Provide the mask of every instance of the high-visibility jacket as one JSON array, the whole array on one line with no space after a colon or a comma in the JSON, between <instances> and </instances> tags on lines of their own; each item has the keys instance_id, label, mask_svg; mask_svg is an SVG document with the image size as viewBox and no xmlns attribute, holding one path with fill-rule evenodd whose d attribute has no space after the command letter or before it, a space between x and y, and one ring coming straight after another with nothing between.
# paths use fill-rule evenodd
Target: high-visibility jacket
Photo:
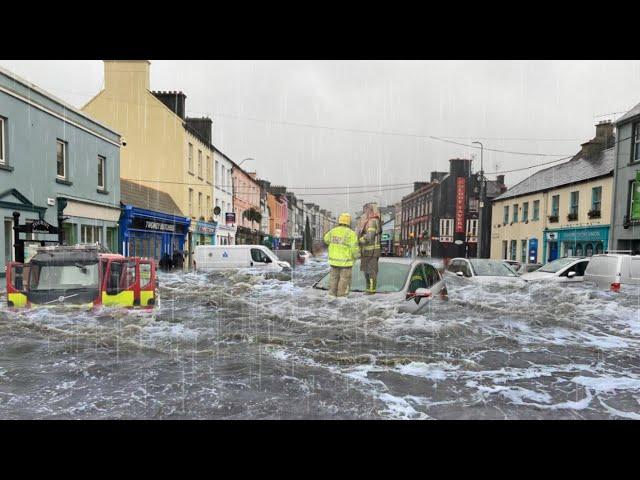
<instances>
[{"instance_id":1,"label":"high-visibility jacket","mask_svg":"<svg viewBox=\"0 0 640 480\"><path fill-rule=\"evenodd\" d=\"M329 265L337 267L351 267L354 261L358 256L359 251L357 237L356 233L348 227L343 225L338 225L324 235L324 243L328 245L328 249Z\"/></svg>"},{"instance_id":2,"label":"high-visibility jacket","mask_svg":"<svg viewBox=\"0 0 640 480\"><path fill-rule=\"evenodd\" d=\"M375 256L379 257L381 250L381 226L380 219L376 217L369 218L361 230L361 236L359 240L361 251L361 256Z\"/></svg>"}]
</instances>

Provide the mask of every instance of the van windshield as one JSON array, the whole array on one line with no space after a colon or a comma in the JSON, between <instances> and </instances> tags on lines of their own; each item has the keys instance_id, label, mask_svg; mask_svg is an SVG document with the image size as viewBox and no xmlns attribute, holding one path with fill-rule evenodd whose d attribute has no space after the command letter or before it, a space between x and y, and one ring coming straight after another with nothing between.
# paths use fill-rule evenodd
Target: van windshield
<instances>
[{"instance_id":1,"label":"van windshield","mask_svg":"<svg viewBox=\"0 0 640 480\"><path fill-rule=\"evenodd\" d=\"M82 288L98 288L99 279L98 270L98 263L92 264L51 265L32 265L30 276L29 288L33 291L52 290L62 290Z\"/></svg>"}]
</instances>

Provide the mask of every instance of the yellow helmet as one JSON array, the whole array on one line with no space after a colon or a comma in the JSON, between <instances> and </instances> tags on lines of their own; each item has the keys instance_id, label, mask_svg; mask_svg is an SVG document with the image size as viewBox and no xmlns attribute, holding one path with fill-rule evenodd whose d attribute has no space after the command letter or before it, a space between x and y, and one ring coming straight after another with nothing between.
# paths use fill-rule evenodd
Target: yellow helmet
<instances>
[{"instance_id":1,"label":"yellow helmet","mask_svg":"<svg viewBox=\"0 0 640 480\"><path fill-rule=\"evenodd\" d=\"M341 213L338 219L338 224L350 226L351 222L351 215L348 213Z\"/></svg>"}]
</instances>

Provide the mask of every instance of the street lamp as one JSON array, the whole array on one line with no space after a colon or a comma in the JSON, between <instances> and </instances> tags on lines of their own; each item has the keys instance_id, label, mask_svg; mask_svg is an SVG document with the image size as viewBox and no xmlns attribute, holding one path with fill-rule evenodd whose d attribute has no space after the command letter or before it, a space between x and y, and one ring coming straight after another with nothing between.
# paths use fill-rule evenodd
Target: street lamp
<instances>
[{"instance_id":1,"label":"street lamp","mask_svg":"<svg viewBox=\"0 0 640 480\"><path fill-rule=\"evenodd\" d=\"M473 144L479 144L481 149L481 155L480 178L480 190L479 213L478 231L477 233L478 237L477 242L477 257L480 258L481 257L482 237L482 222L483 218L484 198L484 188L485 180L484 182L483 159L483 143L474 140Z\"/></svg>"},{"instance_id":2,"label":"street lamp","mask_svg":"<svg viewBox=\"0 0 640 480\"><path fill-rule=\"evenodd\" d=\"M254 158L249 157L244 159L237 165L239 166L246 161L255 160Z\"/></svg>"}]
</instances>

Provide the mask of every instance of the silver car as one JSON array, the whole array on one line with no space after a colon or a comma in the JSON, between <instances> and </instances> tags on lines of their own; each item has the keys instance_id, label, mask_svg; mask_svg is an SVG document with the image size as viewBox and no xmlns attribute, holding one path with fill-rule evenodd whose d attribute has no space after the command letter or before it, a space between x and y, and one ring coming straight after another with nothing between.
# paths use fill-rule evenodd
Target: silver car
<instances>
[{"instance_id":1,"label":"silver car","mask_svg":"<svg viewBox=\"0 0 640 480\"><path fill-rule=\"evenodd\" d=\"M549 262L534 272L523 274L521 278L528 282L550 281L554 282L567 283L583 282L585 271L589 262L589 258L579 257L565 257Z\"/></svg>"},{"instance_id":2,"label":"silver car","mask_svg":"<svg viewBox=\"0 0 640 480\"><path fill-rule=\"evenodd\" d=\"M424 258L411 258L381 257L379 261L379 270L377 280L377 293L368 297L373 299L380 298L386 301L391 300L397 304L399 311L411 313L422 313L431 299L436 297L447 298L447 288L441 273ZM363 295L366 288L363 274L360 270L360 261L358 260L354 263L350 295ZM313 289L328 290L329 282L329 272L313 285Z\"/></svg>"},{"instance_id":3,"label":"silver car","mask_svg":"<svg viewBox=\"0 0 640 480\"><path fill-rule=\"evenodd\" d=\"M515 281L524 284L515 270L502 260L480 259L470 259L458 257L451 260L448 265L446 271L451 274L477 282L506 280Z\"/></svg>"}]
</instances>

